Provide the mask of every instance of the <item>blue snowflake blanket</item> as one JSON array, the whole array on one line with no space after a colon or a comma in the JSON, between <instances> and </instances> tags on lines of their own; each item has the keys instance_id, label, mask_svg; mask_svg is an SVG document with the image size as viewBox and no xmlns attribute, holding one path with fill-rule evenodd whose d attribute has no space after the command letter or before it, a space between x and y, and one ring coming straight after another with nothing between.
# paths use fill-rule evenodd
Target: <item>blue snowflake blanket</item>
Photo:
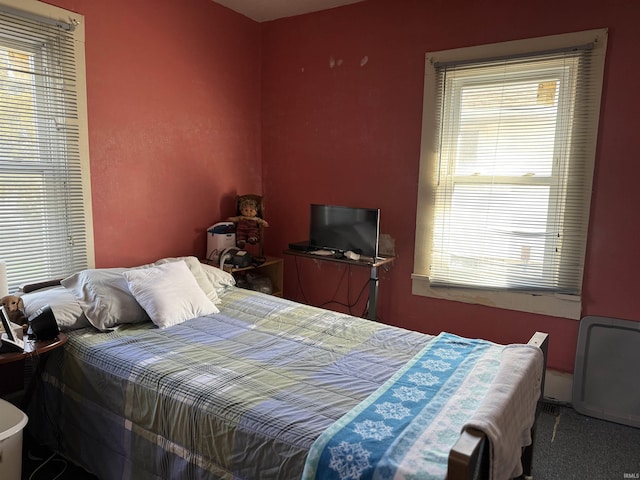
<instances>
[{"instance_id":1,"label":"blue snowflake blanket","mask_svg":"<svg viewBox=\"0 0 640 480\"><path fill-rule=\"evenodd\" d=\"M470 425L489 431L492 461L505 462L508 471L518 472L521 443L530 443L529 430L533 423L533 406L538 398L541 366L539 350L525 345L504 346L481 340L468 339L443 332L373 394L325 431L312 446L304 469L303 480L412 479L446 479L448 455L464 427ZM531 408L531 413L525 412L523 421L499 420L501 410L512 404L521 404L523 408ZM502 438L504 431L501 422L507 425L517 424L514 437ZM487 418L499 418L486 426L487 420L474 417L475 411L482 411L485 416L488 408L490 412ZM489 389L497 378L501 386L495 398ZM509 458L494 458L494 451L502 452L503 447L507 447ZM516 353L515 357L506 362L504 357ZM524 384L524 397L517 384ZM523 412L510 412L516 416ZM513 382L513 389L508 385Z\"/></svg>"}]
</instances>

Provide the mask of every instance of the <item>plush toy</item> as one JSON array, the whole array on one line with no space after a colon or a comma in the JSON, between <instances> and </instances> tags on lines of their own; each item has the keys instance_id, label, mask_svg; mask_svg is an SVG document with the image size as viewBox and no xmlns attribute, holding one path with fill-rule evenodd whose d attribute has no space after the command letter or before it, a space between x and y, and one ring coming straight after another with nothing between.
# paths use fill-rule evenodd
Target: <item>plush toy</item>
<instances>
[{"instance_id":1,"label":"plush toy","mask_svg":"<svg viewBox=\"0 0 640 480\"><path fill-rule=\"evenodd\" d=\"M0 298L0 305L4 306L9 320L13 323L22 326L25 331L28 329L28 320L24 312L24 303L21 297L14 295L8 295Z\"/></svg>"},{"instance_id":2,"label":"plush toy","mask_svg":"<svg viewBox=\"0 0 640 480\"><path fill-rule=\"evenodd\" d=\"M258 205L255 199L247 198L240 201L239 208L241 215L232 217L228 219L236 224L236 243L238 247L242 249L248 243L254 245L260 241L260 226L268 227L268 222L257 216L258 212Z\"/></svg>"}]
</instances>

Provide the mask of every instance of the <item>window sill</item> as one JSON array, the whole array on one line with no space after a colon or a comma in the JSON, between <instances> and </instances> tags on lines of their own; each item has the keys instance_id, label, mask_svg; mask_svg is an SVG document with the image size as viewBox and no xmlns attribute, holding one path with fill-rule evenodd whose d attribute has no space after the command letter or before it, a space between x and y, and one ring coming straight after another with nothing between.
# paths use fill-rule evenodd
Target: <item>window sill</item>
<instances>
[{"instance_id":1,"label":"window sill","mask_svg":"<svg viewBox=\"0 0 640 480\"><path fill-rule=\"evenodd\" d=\"M412 274L412 294L422 296L505 309L572 319L581 320L581 297L577 295L569 295L542 293L538 294L487 290L439 287L431 287L428 277L420 274Z\"/></svg>"}]
</instances>

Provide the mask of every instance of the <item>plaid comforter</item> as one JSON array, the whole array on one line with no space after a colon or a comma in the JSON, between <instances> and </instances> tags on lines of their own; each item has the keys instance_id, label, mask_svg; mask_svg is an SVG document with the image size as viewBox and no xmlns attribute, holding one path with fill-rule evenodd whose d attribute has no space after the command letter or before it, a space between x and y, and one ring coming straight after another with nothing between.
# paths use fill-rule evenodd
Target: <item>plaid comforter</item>
<instances>
[{"instance_id":1,"label":"plaid comforter","mask_svg":"<svg viewBox=\"0 0 640 480\"><path fill-rule=\"evenodd\" d=\"M370 395L430 341L431 336L396 328L266 295L231 287L224 292L219 314L195 319L160 331L151 323L128 325L108 334L86 329L71 332L64 350L52 352L35 405L41 407L30 412L31 422L49 444L68 457L104 479L190 478L253 479L300 479L310 446L324 430Z\"/></svg>"}]
</instances>

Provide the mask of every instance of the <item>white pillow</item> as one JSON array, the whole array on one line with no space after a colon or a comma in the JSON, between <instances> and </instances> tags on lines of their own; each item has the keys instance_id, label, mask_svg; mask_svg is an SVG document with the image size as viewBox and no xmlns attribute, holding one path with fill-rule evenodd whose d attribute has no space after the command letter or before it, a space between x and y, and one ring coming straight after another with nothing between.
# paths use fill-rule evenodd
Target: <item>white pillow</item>
<instances>
[{"instance_id":1,"label":"white pillow","mask_svg":"<svg viewBox=\"0 0 640 480\"><path fill-rule=\"evenodd\" d=\"M130 291L155 324L160 328L164 328L181 323L189 319L220 312L214 304L205 294L184 261L166 263L155 267L128 270L122 274L127 282Z\"/></svg>"},{"instance_id":2,"label":"white pillow","mask_svg":"<svg viewBox=\"0 0 640 480\"><path fill-rule=\"evenodd\" d=\"M170 257L161 259L149 265L144 266L142 267L157 266L171 262L184 261L196 280L199 286L213 303L221 303L214 286L208 277L202 269L202 265L198 258L193 256L186 256L184 257Z\"/></svg>"},{"instance_id":3,"label":"white pillow","mask_svg":"<svg viewBox=\"0 0 640 480\"><path fill-rule=\"evenodd\" d=\"M58 326L61 331L68 331L86 327L90 324L79 303L71 292L61 285L38 290L21 295L25 308L25 314L28 318L45 305L49 305L56 319Z\"/></svg>"},{"instance_id":4,"label":"white pillow","mask_svg":"<svg viewBox=\"0 0 640 480\"><path fill-rule=\"evenodd\" d=\"M90 269L81 271L62 280L61 284L75 296L87 318L92 325L102 331L107 331L120 324L145 322L149 320L147 313L139 304L129 290L126 280L122 273L128 270L124 268L108 268L106 269Z\"/></svg>"},{"instance_id":5,"label":"white pillow","mask_svg":"<svg viewBox=\"0 0 640 480\"><path fill-rule=\"evenodd\" d=\"M213 285L217 289L222 288L228 286L233 286L236 284L235 279L231 274L217 267L211 265L205 264L201 264L201 268L204 274L207 278Z\"/></svg>"}]
</instances>

